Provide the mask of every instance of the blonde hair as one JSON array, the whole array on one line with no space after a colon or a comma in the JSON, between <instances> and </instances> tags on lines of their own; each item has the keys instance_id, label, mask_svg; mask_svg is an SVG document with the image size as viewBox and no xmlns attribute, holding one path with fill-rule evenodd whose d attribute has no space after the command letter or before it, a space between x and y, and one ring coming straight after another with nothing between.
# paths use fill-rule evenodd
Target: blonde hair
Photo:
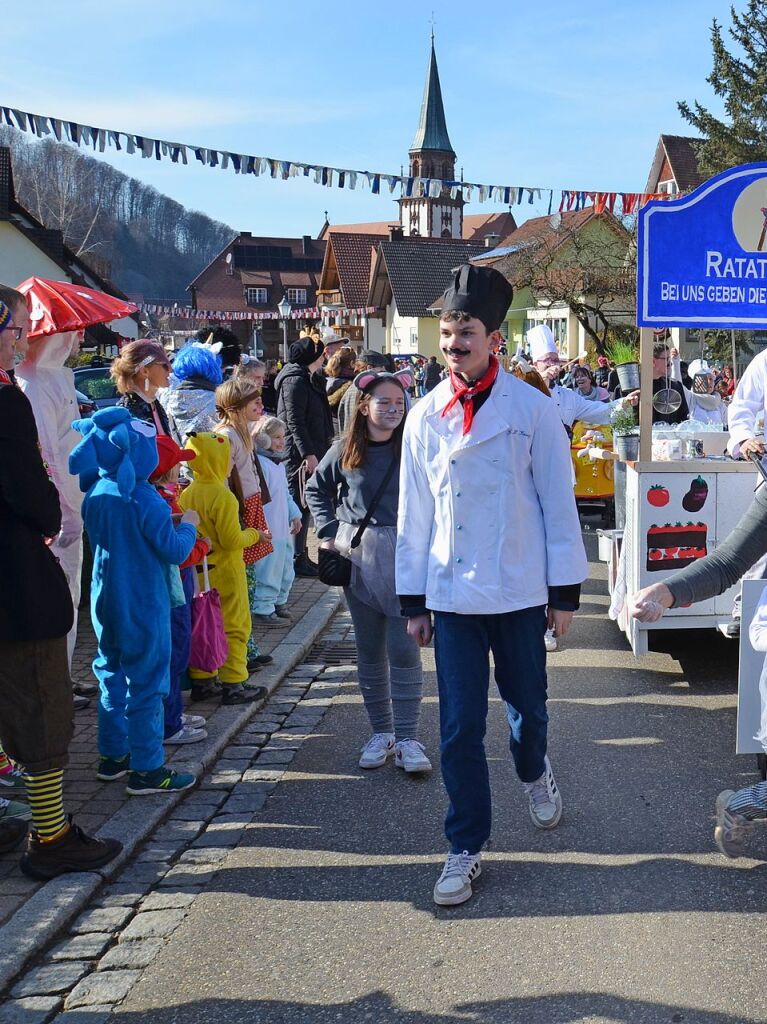
<instances>
[{"instance_id":1,"label":"blonde hair","mask_svg":"<svg viewBox=\"0 0 767 1024\"><path fill-rule=\"evenodd\" d=\"M259 447L269 450L271 447L271 439L280 433L287 434L287 429L286 424L280 418L269 415L265 415L258 420L254 426L253 431L255 442ZM268 439L269 444L265 443Z\"/></svg>"},{"instance_id":2,"label":"blonde hair","mask_svg":"<svg viewBox=\"0 0 767 1024\"><path fill-rule=\"evenodd\" d=\"M124 395L130 393L135 383L135 377L141 367L142 361L146 366L153 362L169 362L167 354L159 342L148 340L136 340L125 345L118 356L113 361L110 368L110 374L118 391Z\"/></svg>"},{"instance_id":3,"label":"blonde hair","mask_svg":"<svg viewBox=\"0 0 767 1024\"><path fill-rule=\"evenodd\" d=\"M261 396L261 389L256 386L245 377L233 377L217 387L214 396L216 406L220 419L213 429L217 432L222 432L226 428L234 429L244 444L247 451L253 451L253 439L244 414L244 408L255 398Z\"/></svg>"},{"instance_id":4,"label":"blonde hair","mask_svg":"<svg viewBox=\"0 0 767 1024\"><path fill-rule=\"evenodd\" d=\"M344 347L333 354L328 361L325 368L325 373L328 378L332 378L339 377L344 370L349 371L353 369L356 359L356 355L352 349Z\"/></svg>"}]
</instances>

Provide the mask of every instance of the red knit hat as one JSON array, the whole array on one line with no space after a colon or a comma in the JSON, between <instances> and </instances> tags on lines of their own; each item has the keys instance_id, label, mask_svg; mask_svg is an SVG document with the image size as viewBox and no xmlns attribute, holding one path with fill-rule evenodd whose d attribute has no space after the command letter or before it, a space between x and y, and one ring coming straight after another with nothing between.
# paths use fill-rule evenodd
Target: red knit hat
<instances>
[{"instance_id":1,"label":"red knit hat","mask_svg":"<svg viewBox=\"0 0 767 1024\"><path fill-rule=\"evenodd\" d=\"M197 453L190 449L181 449L173 439L165 435L157 435L157 445L159 460L157 466L150 476L150 481L164 475L172 468L182 462L193 460Z\"/></svg>"}]
</instances>

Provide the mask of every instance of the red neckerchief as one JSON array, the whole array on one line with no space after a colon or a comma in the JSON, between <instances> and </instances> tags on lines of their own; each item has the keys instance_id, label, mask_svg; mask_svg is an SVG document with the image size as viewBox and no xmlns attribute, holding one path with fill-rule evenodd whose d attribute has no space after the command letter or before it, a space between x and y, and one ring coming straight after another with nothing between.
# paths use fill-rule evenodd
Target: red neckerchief
<instances>
[{"instance_id":1,"label":"red neckerchief","mask_svg":"<svg viewBox=\"0 0 767 1024\"><path fill-rule=\"evenodd\" d=\"M11 377L7 374L5 370L0 369L0 383L12 385L13 383Z\"/></svg>"},{"instance_id":2,"label":"red neckerchief","mask_svg":"<svg viewBox=\"0 0 767 1024\"><path fill-rule=\"evenodd\" d=\"M491 353L488 369L480 380L471 385L467 384L462 378L450 370L450 381L453 394L442 412L441 417L447 415L454 405L463 400L463 423L462 434L465 435L470 432L474 416L473 398L477 395L490 389L495 382L499 369L498 359Z\"/></svg>"}]
</instances>

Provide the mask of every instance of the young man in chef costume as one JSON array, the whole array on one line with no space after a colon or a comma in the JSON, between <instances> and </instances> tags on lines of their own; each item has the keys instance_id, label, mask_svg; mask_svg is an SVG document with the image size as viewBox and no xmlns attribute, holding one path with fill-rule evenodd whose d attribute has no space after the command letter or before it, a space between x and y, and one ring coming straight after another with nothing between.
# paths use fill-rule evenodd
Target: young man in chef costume
<instances>
[{"instance_id":1,"label":"young man in chef costume","mask_svg":"<svg viewBox=\"0 0 767 1024\"><path fill-rule=\"evenodd\" d=\"M540 828L553 828L561 817L562 803L548 759L544 632L549 624L559 636L569 629L587 567L573 492L568 441L555 405L547 396L501 369L493 353L513 292L505 277L491 268L462 265L444 295L439 342L450 376L414 406L406 421L402 453L396 565L397 586L410 635L426 646L434 633L440 706L442 772L450 803L445 825L450 852L433 892L436 904L460 904L472 896L472 882L481 873L480 852L491 831L490 787L484 748L489 682L489 651L494 655L496 681L501 695L516 711L510 745L517 773L526 789L533 823Z\"/></svg>"}]
</instances>

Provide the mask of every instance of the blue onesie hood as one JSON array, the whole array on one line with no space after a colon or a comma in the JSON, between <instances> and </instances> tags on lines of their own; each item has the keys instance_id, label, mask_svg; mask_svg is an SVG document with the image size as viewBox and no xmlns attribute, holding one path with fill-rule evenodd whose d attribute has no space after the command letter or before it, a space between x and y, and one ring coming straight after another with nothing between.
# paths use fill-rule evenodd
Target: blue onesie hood
<instances>
[{"instance_id":1,"label":"blue onesie hood","mask_svg":"<svg viewBox=\"0 0 767 1024\"><path fill-rule=\"evenodd\" d=\"M83 435L83 439L72 451L69 458L69 468L71 473L80 475L81 480L93 479L96 471L99 477L115 480L123 500L130 501L137 483L146 481L158 463L155 427L132 417L125 407L115 406L97 411L91 418L75 421L72 425L74 429Z\"/></svg>"}]
</instances>

